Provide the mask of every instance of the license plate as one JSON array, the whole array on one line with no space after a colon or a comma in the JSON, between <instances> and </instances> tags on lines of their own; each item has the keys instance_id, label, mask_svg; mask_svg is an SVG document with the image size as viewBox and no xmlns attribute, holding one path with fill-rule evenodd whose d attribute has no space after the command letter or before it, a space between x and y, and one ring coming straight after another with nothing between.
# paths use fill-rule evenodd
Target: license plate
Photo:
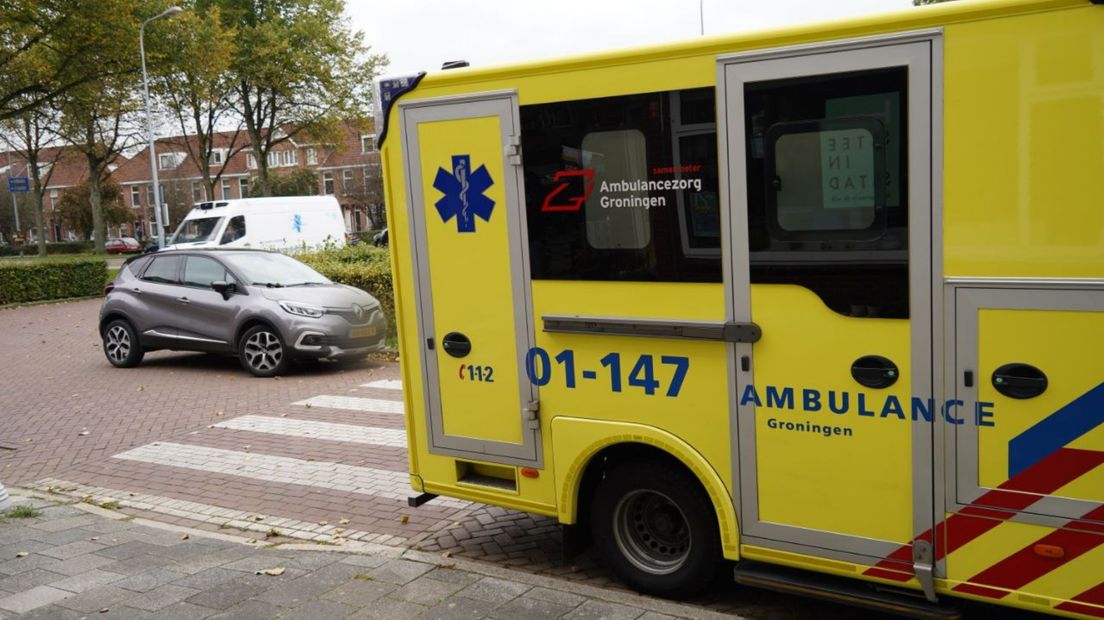
<instances>
[{"instance_id":1,"label":"license plate","mask_svg":"<svg viewBox=\"0 0 1104 620\"><path fill-rule=\"evenodd\" d=\"M377 331L376 327L372 326L362 327L352 328L351 333L351 338L358 338L371 337L376 335Z\"/></svg>"}]
</instances>

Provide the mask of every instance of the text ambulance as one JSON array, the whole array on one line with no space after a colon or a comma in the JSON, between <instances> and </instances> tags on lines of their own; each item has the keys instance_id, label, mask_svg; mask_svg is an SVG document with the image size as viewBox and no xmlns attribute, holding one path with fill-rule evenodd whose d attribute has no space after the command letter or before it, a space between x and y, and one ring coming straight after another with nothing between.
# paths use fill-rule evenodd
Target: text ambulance
<instances>
[{"instance_id":1,"label":"text ambulance","mask_svg":"<svg viewBox=\"0 0 1104 620\"><path fill-rule=\"evenodd\" d=\"M552 61L381 80L381 135L413 484L420 501L442 494L540 514L583 527L623 581L642 591L672 596L693 592L730 559L740 582L924 616L954 615L945 605L956 596L1072 617L1104 617L1104 41L1104 8L1086 0L983 0L926 6L882 16Z\"/></svg>"}]
</instances>

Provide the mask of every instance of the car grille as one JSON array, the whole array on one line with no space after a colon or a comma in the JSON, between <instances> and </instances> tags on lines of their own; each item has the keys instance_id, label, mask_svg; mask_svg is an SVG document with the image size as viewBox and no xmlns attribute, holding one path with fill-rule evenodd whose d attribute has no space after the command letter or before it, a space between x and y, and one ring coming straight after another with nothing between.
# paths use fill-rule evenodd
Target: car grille
<instances>
[{"instance_id":1,"label":"car grille","mask_svg":"<svg viewBox=\"0 0 1104 620\"><path fill-rule=\"evenodd\" d=\"M359 317L351 308L326 308L328 314L339 316L348 322L353 325L361 325L368 324L376 320L378 315L381 311L378 306L371 309L366 308Z\"/></svg>"}]
</instances>

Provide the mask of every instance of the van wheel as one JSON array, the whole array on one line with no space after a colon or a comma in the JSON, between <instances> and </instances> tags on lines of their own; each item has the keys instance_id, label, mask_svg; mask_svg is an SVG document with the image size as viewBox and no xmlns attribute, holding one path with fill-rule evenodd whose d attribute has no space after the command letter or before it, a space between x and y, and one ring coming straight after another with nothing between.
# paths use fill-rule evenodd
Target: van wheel
<instances>
[{"instance_id":1,"label":"van wheel","mask_svg":"<svg viewBox=\"0 0 1104 620\"><path fill-rule=\"evenodd\" d=\"M258 325L251 328L244 333L239 343L239 357L242 367L256 377L272 377L283 373L289 364L286 348L278 333L272 328L265 325Z\"/></svg>"},{"instance_id":2,"label":"van wheel","mask_svg":"<svg viewBox=\"0 0 1104 620\"><path fill-rule=\"evenodd\" d=\"M645 593L666 597L683 597L695 594L712 582L722 562L718 526L711 501L696 479L686 471L637 461L623 462L607 471L596 489L591 514L591 526L599 553L618 577L632 588Z\"/></svg>"},{"instance_id":3,"label":"van wheel","mask_svg":"<svg viewBox=\"0 0 1104 620\"><path fill-rule=\"evenodd\" d=\"M137 366L144 357L144 352L138 339L137 333L128 321L121 319L115 319L108 324L102 332L103 348L106 357L110 363L116 367L125 368Z\"/></svg>"}]
</instances>

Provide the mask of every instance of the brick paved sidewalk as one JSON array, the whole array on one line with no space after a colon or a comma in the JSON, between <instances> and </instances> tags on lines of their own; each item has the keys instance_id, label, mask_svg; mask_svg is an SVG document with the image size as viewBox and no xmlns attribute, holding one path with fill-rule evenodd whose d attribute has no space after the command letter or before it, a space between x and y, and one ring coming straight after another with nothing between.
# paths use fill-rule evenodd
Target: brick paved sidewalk
<instances>
[{"instance_id":1,"label":"brick paved sidewalk","mask_svg":"<svg viewBox=\"0 0 1104 620\"><path fill-rule=\"evenodd\" d=\"M519 573L481 563L368 543L345 543L348 553L311 545L264 546L228 536L154 523L83 504L59 504L18 495L15 501L39 508L39 516L0 521L0 618L76 618L90 616L106 618L384 618L388 620L425 619L607 619L722 618L720 614L697 608L530 574Z\"/></svg>"}]
</instances>

